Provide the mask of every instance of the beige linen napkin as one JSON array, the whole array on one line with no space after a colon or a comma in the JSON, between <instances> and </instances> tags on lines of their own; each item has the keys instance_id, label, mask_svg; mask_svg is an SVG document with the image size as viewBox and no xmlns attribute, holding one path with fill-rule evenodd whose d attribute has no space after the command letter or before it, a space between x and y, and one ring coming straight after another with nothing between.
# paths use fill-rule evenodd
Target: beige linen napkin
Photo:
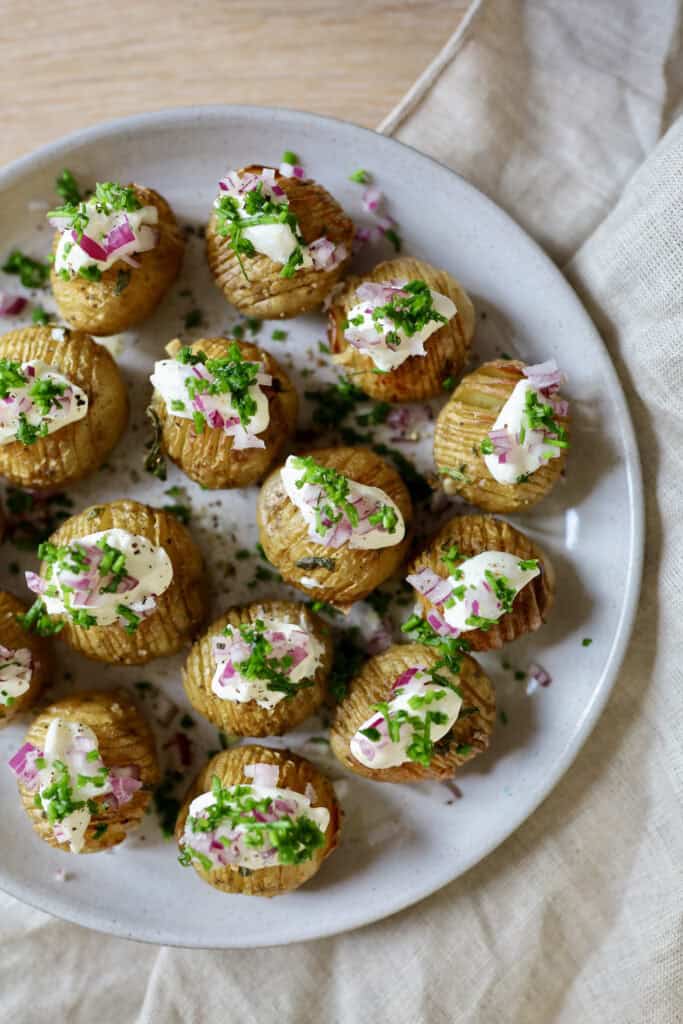
<instances>
[{"instance_id":1,"label":"beige linen napkin","mask_svg":"<svg viewBox=\"0 0 683 1024\"><path fill-rule=\"evenodd\" d=\"M681 806L683 712L681 659L683 455L683 238L679 224L683 207L683 124L679 122L658 142L681 97L676 37L680 12L674 1L645 4L632 0L562 0L539 3L487 0L474 4L466 23L384 127L456 168L498 200L561 260L570 259L568 274L590 308L622 376L640 440L648 501L648 546L642 602L632 644L610 703L576 763L538 812L494 854L464 877L413 909L350 935L285 949L226 952L161 950L87 933L0 896L0 995L3 1019L25 1022L56 1020L77 1024L237 1021L355 1022L517 1024L673 1024L681 1019L683 824Z\"/></svg>"}]
</instances>

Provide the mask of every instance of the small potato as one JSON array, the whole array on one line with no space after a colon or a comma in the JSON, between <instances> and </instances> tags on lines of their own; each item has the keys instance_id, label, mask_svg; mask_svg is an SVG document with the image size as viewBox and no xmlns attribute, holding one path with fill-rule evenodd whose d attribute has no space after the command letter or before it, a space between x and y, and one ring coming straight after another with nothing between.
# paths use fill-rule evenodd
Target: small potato
<instances>
[{"instance_id":1,"label":"small potato","mask_svg":"<svg viewBox=\"0 0 683 1024\"><path fill-rule=\"evenodd\" d=\"M346 543L337 548L321 545L310 538L307 524L300 511L291 501L284 490L279 469L272 472L263 485L258 499L257 514L261 541L267 557L282 575L285 581L301 589L311 598L324 601L344 612L348 611L354 602L362 599L396 571L404 559L411 540L412 504L408 490L396 470L371 450L359 447L340 447L317 450L310 453L318 463L336 470L355 482L383 490L397 505L405 522L406 532L402 541L394 545L378 549L352 549Z\"/></svg>"},{"instance_id":2,"label":"small potato","mask_svg":"<svg viewBox=\"0 0 683 1024\"><path fill-rule=\"evenodd\" d=\"M232 866L218 866L207 872L193 859L192 864L200 878L222 892L270 897L290 892L308 881L319 869L323 861L337 846L341 820L341 813L331 783L308 761L286 750L277 750L255 745L248 745L223 751L213 757L195 780L181 808L176 827L176 838L179 842L183 836L190 806L195 797L211 790L212 777L217 776L222 786L249 785L252 780L243 773L246 766L256 764L276 765L279 770L278 787L304 794L308 787L312 787L311 806L327 808L330 818L325 834L325 844L315 851L311 859L300 864L283 865L254 869Z\"/></svg>"},{"instance_id":3,"label":"small potato","mask_svg":"<svg viewBox=\"0 0 683 1024\"><path fill-rule=\"evenodd\" d=\"M548 461L528 477L527 481L509 485L498 482L489 472L480 448L517 383L524 378L522 362L502 359L486 363L464 377L437 419L434 438L434 456L438 473L447 494L458 494L467 501L489 512L510 513L530 508L548 494L564 471L567 451L562 450L560 457ZM566 428L567 418L558 416L559 423Z\"/></svg>"},{"instance_id":4,"label":"small potato","mask_svg":"<svg viewBox=\"0 0 683 1024\"><path fill-rule=\"evenodd\" d=\"M152 790L160 778L153 736L146 722L125 690L105 691L88 691L51 703L38 715L27 733L25 741L43 751L49 724L56 718L77 722L90 728L96 736L102 761L107 769L134 767L143 785L126 804L115 807L104 795L98 802L98 811L92 814L85 836L85 843L81 853L95 853L116 846L124 840L129 832L140 824L150 800ZM71 852L67 844L58 842L44 812L35 804L35 793L20 783L19 790L24 808L38 836L51 846L64 852Z\"/></svg>"},{"instance_id":5,"label":"small potato","mask_svg":"<svg viewBox=\"0 0 683 1024\"><path fill-rule=\"evenodd\" d=\"M517 556L521 560L538 559L541 574L532 580L517 594L511 611L503 614L496 624L487 630L478 629L465 631L462 636L475 652L496 649L526 633L538 630L545 622L554 602L555 586L555 573L549 558L524 534L507 523L492 516L476 515L455 516L439 530L420 554L413 559L408 571L411 575L426 567L445 578L449 575L442 557L444 551L455 545L463 557L454 559L454 566L485 551L503 551ZM425 596L416 595L425 612L436 608Z\"/></svg>"},{"instance_id":6,"label":"small potato","mask_svg":"<svg viewBox=\"0 0 683 1024\"><path fill-rule=\"evenodd\" d=\"M247 316L269 319L294 317L319 307L332 287L342 276L350 262L354 225L338 203L322 186L311 180L284 177L277 172L274 180L285 192L291 211L297 219L304 240L308 245L324 235L335 245L345 245L348 256L331 269L301 268L290 277L281 276L282 266L261 253L242 257L244 273L227 237L218 235L216 213L212 213L206 231L208 263L218 286L228 300ZM253 165L236 172L240 175L263 172L264 167Z\"/></svg>"},{"instance_id":7,"label":"small potato","mask_svg":"<svg viewBox=\"0 0 683 1024\"><path fill-rule=\"evenodd\" d=\"M267 601L232 608L210 626L208 630L193 646L183 670L183 683L188 697L194 708L227 733L236 735L257 737L282 734L298 725L319 708L325 697L327 680L332 662L332 646L329 627L303 604L284 601ZM272 708L261 707L255 700L240 702L221 698L212 691L211 684L217 666L212 653L212 641L228 625L237 631L241 625L252 624L261 619L267 627L269 623L277 621L297 624L324 647L321 659L313 677L313 686L302 686L294 696L282 699Z\"/></svg>"},{"instance_id":8,"label":"small potato","mask_svg":"<svg viewBox=\"0 0 683 1024\"><path fill-rule=\"evenodd\" d=\"M202 351L211 359L227 357L229 346L236 343L246 360L262 363L263 372L272 376L273 384L262 389L269 399L270 423L265 431L257 436L265 442L265 448L234 449L233 439L220 430L206 426L201 434L196 433L192 420L175 416L168 409L161 395L155 390L152 401L152 408L158 417L161 425L162 449L188 476L206 488L215 489L245 487L260 481L278 459L296 428L298 405L297 394L287 374L272 355L250 343L222 338L211 338L198 340L191 347L194 353ZM172 356L177 352L174 342L166 349Z\"/></svg>"},{"instance_id":9,"label":"small potato","mask_svg":"<svg viewBox=\"0 0 683 1024\"><path fill-rule=\"evenodd\" d=\"M328 338L335 362L347 371L355 384L367 394L380 401L394 402L423 400L443 394L443 380L449 377L459 377L465 366L475 326L474 306L460 284L446 272L414 259L403 257L379 264L363 277L349 277L334 291L334 298L329 310ZM344 336L344 326L350 310L357 304L356 290L361 284L421 280L433 291L450 298L456 307L456 314L431 335L425 343L425 356L411 356L394 370L379 373L371 357L347 341Z\"/></svg>"},{"instance_id":10,"label":"small potato","mask_svg":"<svg viewBox=\"0 0 683 1024\"><path fill-rule=\"evenodd\" d=\"M88 400L88 410L85 417L65 425L30 444L14 441L0 445L0 473L15 485L36 490L61 488L93 473L101 466L122 435L128 419L128 401L125 383L116 363L108 351L85 334L65 328L39 327L20 328L0 337L0 358L23 364L37 359L49 365L86 393Z\"/></svg>"},{"instance_id":11,"label":"small potato","mask_svg":"<svg viewBox=\"0 0 683 1024\"><path fill-rule=\"evenodd\" d=\"M159 240L156 246L148 251L136 253L134 257L139 266L134 267L119 259L108 269L104 271L99 281L90 281L78 275L65 280L52 269L51 284L60 314L74 328L98 336L112 335L127 330L141 322L152 314L178 275L181 267L184 253L184 239L173 212L166 200L154 190L131 184L141 206L155 206L158 211ZM58 232L53 247L55 252L60 236Z\"/></svg>"},{"instance_id":12,"label":"small potato","mask_svg":"<svg viewBox=\"0 0 683 1024\"><path fill-rule=\"evenodd\" d=\"M128 499L122 499L111 503L91 507L65 521L49 539L55 545L67 545L85 536L116 528L147 538L152 544L165 550L172 563L173 575L170 585L157 599L156 609L142 619L136 630L129 633L121 624L97 625L86 628L74 624L66 614L53 617L64 624L59 635L75 650L92 659L117 664L144 664L155 658L171 655L181 649L196 633L205 617L207 604L205 571L201 554L188 530L173 515ZM47 562L41 564L41 575L45 576Z\"/></svg>"},{"instance_id":13,"label":"small potato","mask_svg":"<svg viewBox=\"0 0 683 1024\"><path fill-rule=\"evenodd\" d=\"M463 702L459 717L445 736L434 744L432 760L428 767L410 760L396 766L373 770L357 760L351 752L349 744L356 732L373 713L373 705L390 699L390 690L396 679L408 669L421 666L429 670L442 660L434 648L412 643L395 645L367 661L351 682L346 696L337 708L330 736L332 750L343 765L358 774L381 782L417 782L432 779L450 778L464 764L488 748L495 722L495 695L491 682L474 659L462 654L460 669L456 674L444 668L438 668L439 673L452 679L462 693Z\"/></svg>"},{"instance_id":14,"label":"small potato","mask_svg":"<svg viewBox=\"0 0 683 1024\"><path fill-rule=\"evenodd\" d=\"M4 687L0 677L0 727L15 716L25 711L34 704L44 686L49 679L53 668L53 655L51 642L25 630L17 620L17 616L25 613L28 609L18 598L7 592L0 591L0 647L12 652L29 650L31 656L29 688L9 703L3 693Z\"/></svg>"}]
</instances>

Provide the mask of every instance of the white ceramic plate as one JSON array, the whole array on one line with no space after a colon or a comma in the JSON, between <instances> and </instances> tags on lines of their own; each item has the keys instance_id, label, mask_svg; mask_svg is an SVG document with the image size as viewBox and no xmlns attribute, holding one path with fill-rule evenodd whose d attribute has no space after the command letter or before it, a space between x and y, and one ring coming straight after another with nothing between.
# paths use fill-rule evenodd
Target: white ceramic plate
<instances>
[{"instance_id":1,"label":"white ceramic plate","mask_svg":"<svg viewBox=\"0 0 683 1024\"><path fill-rule=\"evenodd\" d=\"M434 892L488 854L530 815L567 769L600 714L624 654L637 600L643 545L641 480L632 427L615 371L592 324L564 278L540 249L494 204L453 173L404 145L354 126L303 113L252 108L220 107L179 110L135 117L81 132L15 163L0 174L1 257L15 244L44 258L51 239L39 201L54 203L53 179L66 166L87 186L104 179L134 180L160 190L185 224L204 224L222 171L252 162L277 163L285 148L297 151L309 174L326 185L360 224L372 221L361 206L362 189L347 176L361 166L372 172L400 226L405 251L451 271L474 297L479 316L475 347L476 362L504 351L532 363L555 357L569 377L566 391L573 403L573 443L567 480L535 511L515 520L550 552L558 571L557 604L547 627L483 661L493 677L508 725L498 724L491 750L459 775L460 799L442 785L391 786L350 777L338 785L346 815L341 846L311 883L298 892L271 901L218 894L177 864L174 844L163 840L152 814L139 834L109 854L75 859L37 840L21 809L10 770L0 769L1 835L0 886L24 901L79 924L135 939L188 946L245 947L286 943L329 935L382 918ZM237 549L254 547L254 491L206 493L171 468L165 485L141 472L148 373L167 340L181 333L192 339L224 329L239 318L213 286L199 237L191 237L182 278L150 322L115 345L131 388L132 416L129 431L105 469L72 491L75 507L128 495L156 504L168 503L164 488L184 485L192 510L192 530L207 556L216 614L230 603L284 591L264 580L249 589L259 558L233 559ZM71 655L59 641L60 679L50 695L75 687L156 682L186 711L179 679L179 659L166 659L139 670L103 667ZM324 338L324 319L312 316L283 324L290 334L284 343L271 340L272 324L264 324L256 339L292 367L302 391L334 376L317 342ZM341 780L343 774L322 745L308 740L322 730L315 724L286 741ZM4 544L0 584L29 599L13 563L34 567L34 560ZM503 662L523 671L532 659L551 672L553 684L531 693ZM195 769L217 742L215 730L198 722L191 731ZM1 761L19 745L25 722L0 734ZM422 429L423 442L401 448L429 469L430 429ZM183 316L195 306L203 311L206 327L183 332ZM384 242L362 254L365 265L392 254ZM377 622L367 604L358 611L366 632ZM16 279L0 277L0 286L16 290Z\"/></svg>"}]
</instances>

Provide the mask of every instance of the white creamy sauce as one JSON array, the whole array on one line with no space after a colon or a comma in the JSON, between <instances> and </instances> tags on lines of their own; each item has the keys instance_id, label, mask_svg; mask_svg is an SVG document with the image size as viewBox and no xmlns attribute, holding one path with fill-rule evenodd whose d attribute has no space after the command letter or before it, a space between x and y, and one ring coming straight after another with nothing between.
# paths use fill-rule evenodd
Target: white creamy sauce
<instances>
[{"instance_id":1,"label":"white creamy sauce","mask_svg":"<svg viewBox=\"0 0 683 1024\"><path fill-rule=\"evenodd\" d=\"M390 532L375 527L361 534L356 527L351 530L348 546L355 549L378 549L399 544L405 536L405 522L398 506L382 489L364 485L349 479L349 500L363 499L376 506L386 505L393 509L397 519L394 531ZM284 490L290 500L300 511L309 528L309 536L316 535L316 517L315 506L307 503L305 499L306 488L297 488L296 483L305 472L294 464L294 456L289 456L281 470L281 477ZM325 504L328 500L323 493L320 503Z\"/></svg>"},{"instance_id":2,"label":"white creamy sauce","mask_svg":"<svg viewBox=\"0 0 683 1024\"><path fill-rule=\"evenodd\" d=\"M51 801L43 793L60 776L54 764L59 761L67 767L73 802L95 800L106 794L110 789L108 774L98 752L96 758L91 755L98 750L97 738L91 728L80 722L58 718L51 721L47 731L43 753L46 766L39 771L39 791L46 814ZM91 816L86 803L85 807L76 809L54 825L56 835L60 842L68 843L72 852L79 853L83 848L85 835Z\"/></svg>"},{"instance_id":3,"label":"white creamy sauce","mask_svg":"<svg viewBox=\"0 0 683 1024\"><path fill-rule=\"evenodd\" d=\"M87 415L89 403L87 394L54 367L41 360L33 360L20 364L21 371L26 380L25 384L12 390L5 400L0 400L0 445L6 445L16 440L16 435L22 415L30 426L39 427L44 424L48 434L54 433L71 423L81 420ZM56 396L47 412L42 412L29 394L37 382L42 380L51 382L62 390L62 394Z\"/></svg>"},{"instance_id":4,"label":"white creamy sauce","mask_svg":"<svg viewBox=\"0 0 683 1024\"><path fill-rule=\"evenodd\" d=\"M443 321L431 321L410 337L388 317L373 318L373 304L367 301L361 301L348 311L347 318L349 325L344 332L344 337L371 358L376 367L384 372L394 370L412 356L424 356L426 352L424 346L429 337L444 326ZM456 315L457 309L451 299L438 292L430 290L434 309L449 321ZM397 345L387 343L386 336L390 333L397 335L401 342ZM357 324L352 322L361 317L363 323Z\"/></svg>"},{"instance_id":5,"label":"white creamy sauce","mask_svg":"<svg viewBox=\"0 0 683 1024\"><path fill-rule=\"evenodd\" d=\"M108 544L125 554L126 575L136 580L136 585L124 592L104 593L97 586L95 596L89 601L84 598L85 591L74 590L70 595L71 605L74 609L84 609L95 617L98 625L111 625L120 617L116 607L123 604L137 614L143 614L154 607L154 599L164 593L173 580L173 569L171 560L164 548L155 546L146 538L119 528L113 528L81 537L71 542L71 546L97 546L97 542L105 538ZM49 583L57 588L57 595L44 594L44 600L48 614L59 614L66 611L62 587L69 575L55 569Z\"/></svg>"},{"instance_id":6,"label":"white creamy sauce","mask_svg":"<svg viewBox=\"0 0 683 1024\"><path fill-rule=\"evenodd\" d=\"M244 238L251 242L257 252L267 256L276 263L285 264L296 248L300 243L289 224L264 224L246 228L242 232Z\"/></svg>"},{"instance_id":7,"label":"white creamy sauce","mask_svg":"<svg viewBox=\"0 0 683 1024\"><path fill-rule=\"evenodd\" d=\"M212 692L221 699L242 703L254 700L263 709L271 709L286 697L285 693L269 689L267 679L247 679L239 674L239 665L248 659L251 648L242 638L238 630L234 628L232 637L227 636L214 638L214 659L217 665L211 684ZM273 648L268 658L281 658L290 651L306 652L304 657L295 664L286 674L289 681L294 684L314 676L322 658L323 646L318 640L299 625L281 620L266 620L264 635ZM224 650L216 651L217 641L225 643ZM231 664L236 674L228 676L226 670Z\"/></svg>"},{"instance_id":8,"label":"white creamy sauce","mask_svg":"<svg viewBox=\"0 0 683 1024\"><path fill-rule=\"evenodd\" d=\"M462 705L462 698L453 690L432 681L430 675L419 666L409 683L394 690L395 695L388 700L388 711L391 716L402 710L424 722L428 712L442 712L448 719L442 724L431 723L430 738L434 743L447 734L457 719ZM407 751L413 740L414 729L410 722L403 722L400 726L398 741L389 737L386 720L380 712L375 712L360 727L350 740L350 751L359 762L369 768L376 770L399 766L410 761ZM410 703L412 698L421 698L431 694L436 695L430 703L414 709ZM363 735L363 730L375 729L381 734L374 740ZM450 679L446 669L439 673Z\"/></svg>"},{"instance_id":9,"label":"white creamy sauce","mask_svg":"<svg viewBox=\"0 0 683 1024\"><path fill-rule=\"evenodd\" d=\"M33 658L30 650L26 648L10 649L0 645L0 705L8 705L26 692L30 686L33 668Z\"/></svg>"},{"instance_id":10,"label":"white creamy sauce","mask_svg":"<svg viewBox=\"0 0 683 1024\"><path fill-rule=\"evenodd\" d=\"M526 398L527 393L535 390L527 379L518 382L494 423L492 430L506 430L513 443L510 451L506 453L503 462L498 454L485 455L484 460L489 472L499 482L505 484L515 484L519 477L533 473L550 459L559 458L562 449L544 442L545 436L544 430L532 430L526 429L523 444L519 443L520 432L523 426ZM547 399L539 395L540 401L547 405Z\"/></svg>"},{"instance_id":11,"label":"white creamy sauce","mask_svg":"<svg viewBox=\"0 0 683 1024\"><path fill-rule=\"evenodd\" d=\"M163 399L169 414L184 419L192 419L195 409L187 390L186 381L197 378L191 366L184 364L175 359L165 359L154 363L154 371L150 379L153 386ZM244 428L250 434L259 434L266 430L270 422L269 400L259 384L253 384L247 391L256 404L256 411ZM214 410L219 413L223 420L239 419L239 413L233 403L232 395L229 391L215 395L201 394L201 399L207 414ZM211 419L207 418L207 426L212 427ZM178 403L182 404L183 408L179 407Z\"/></svg>"},{"instance_id":12,"label":"white creamy sauce","mask_svg":"<svg viewBox=\"0 0 683 1024\"><path fill-rule=\"evenodd\" d=\"M129 212L116 211L109 214L99 212L94 201L85 203L89 219L83 233L106 250L108 234L127 220L135 238L109 254L106 259L97 259L88 254L73 237L71 227L61 233L55 256L55 271L67 270L72 274L77 274L81 268L96 266L103 272L125 256L150 250L157 244L158 236L155 227L158 223L158 209L155 205L144 206L137 210Z\"/></svg>"},{"instance_id":13,"label":"white creamy sauce","mask_svg":"<svg viewBox=\"0 0 683 1024\"><path fill-rule=\"evenodd\" d=\"M251 847L239 842L239 836L246 831L245 825L237 825L233 831L227 823L218 826L212 836L220 843L221 839L227 840L227 849L231 851L230 863L236 866L256 870L277 865L279 860L276 848L270 853L266 847ZM306 795L285 788L257 786L249 782L254 799L258 800L271 799L277 808L276 802L283 801L291 807L289 815L294 820L304 816L312 820L324 834L331 819L327 807L311 807L311 802ZM190 805L188 818L199 816L217 801L212 792L206 792L195 798ZM188 845L199 849L201 833L193 833L186 823L183 840ZM237 787L227 787L228 794Z\"/></svg>"},{"instance_id":14,"label":"white creamy sauce","mask_svg":"<svg viewBox=\"0 0 683 1024\"><path fill-rule=\"evenodd\" d=\"M520 558L508 552L494 551L486 551L464 561L458 566L459 576L452 581L455 588L465 587L462 596L452 596L453 603L446 602L442 613L448 625L463 632L477 628L477 625L467 625L467 619L473 614L496 621L504 614L504 608L494 593L492 585L485 575L487 571L498 577L504 577L508 587L514 590L516 596L530 582L540 574L540 568L520 569Z\"/></svg>"}]
</instances>

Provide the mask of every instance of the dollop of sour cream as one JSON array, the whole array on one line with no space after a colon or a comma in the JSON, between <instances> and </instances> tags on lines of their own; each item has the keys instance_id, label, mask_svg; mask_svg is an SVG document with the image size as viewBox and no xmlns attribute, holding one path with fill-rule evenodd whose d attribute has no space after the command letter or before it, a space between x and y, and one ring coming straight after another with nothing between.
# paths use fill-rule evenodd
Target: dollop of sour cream
<instances>
[{"instance_id":1,"label":"dollop of sour cream","mask_svg":"<svg viewBox=\"0 0 683 1024\"><path fill-rule=\"evenodd\" d=\"M358 526L353 526L345 514L340 521L323 532L319 532L319 510L329 502L322 487L305 483L302 487L296 486L306 471L298 467L296 456L289 456L281 470L282 485L287 496L301 513L309 528L309 537L318 543L335 548L346 542L353 549L379 549L399 544L405 536L405 522L399 508L386 492L379 488L365 485L347 478L349 489L348 500L357 510L359 519ZM395 518L394 530L390 531L372 523L368 519L383 507L387 507L393 511Z\"/></svg>"},{"instance_id":2,"label":"dollop of sour cream","mask_svg":"<svg viewBox=\"0 0 683 1024\"><path fill-rule=\"evenodd\" d=\"M409 753L416 738L422 736L427 716L430 715L429 737L432 744L448 733L459 716L463 699L454 689L434 681L424 666L417 666L402 673L394 682L385 713L376 712L361 725L349 742L351 754L362 764L374 770L394 767L419 759ZM429 752L422 747L423 755L429 758ZM436 713L439 721L433 721L432 716ZM391 731L386 716L392 721ZM445 670L439 674L447 677Z\"/></svg>"},{"instance_id":3,"label":"dollop of sour cream","mask_svg":"<svg viewBox=\"0 0 683 1024\"><path fill-rule=\"evenodd\" d=\"M21 376L24 382L11 388L6 396L0 400L0 445L5 445L17 440L17 433L22 423L38 430L40 436L54 433L71 423L81 420L87 415L89 403L87 394L54 367L37 358L27 362L13 364L18 380ZM46 397L49 390L50 398Z\"/></svg>"},{"instance_id":4,"label":"dollop of sour cream","mask_svg":"<svg viewBox=\"0 0 683 1024\"><path fill-rule=\"evenodd\" d=\"M10 649L0 644L0 705L9 706L27 691L30 686L33 668L33 660L31 651L26 648Z\"/></svg>"},{"instance_id":5,"label":"dollop of sour cream","mask_svg":"<svg viewBox=\"0 0 683 1024\"><path fill-rule=\"evenodd\" d=\"M385 372L395 370L412 356L426 356L425 342L445 324L442 320L431 320L410 335L387 315L374 317L375 310L390 303L393 297L401 294L401 289L408 281L394 281L376 285L362 285L355 291L359 300L346 314L347 325L344 330L344 337L352 345L370 357L377 368ZM434 310L449 322L456 314L458 309L449 297L430 289L430 293Z\"/></svg>"},{"instance_id":6,"label":"dollop of sour cream","mask_svg":"<svg viewBox=\"0 0 683 1024\"><path fill-rule=\"evenodd\" d=\"M70 548L77 548L84 552L88 562L80 572L75 573L60 565L55 565L42 595L48 614L62 614L70 609L86 611L95 618L97 625L104 626L121 620L121 605L140 617L150 613L156 606L156 599L167 590L173 580L173 565L164 547L153 545L147 538L119 528L113 528L84 536L70 543ZM102 552L97 542L105 542L122 553L125 558L126 577L116 591L110 593L105 589L111 583L111 574L101 575L98 567Z\"/></svg>"},{"instance_id":7,"label":"dollop of sour cream","mask_svg":"<svg viewBox=\"0 0 683 1024\"><path fill-rule=\"evenodd\" d=\"M508 438L505 452L486 454L483 459L489 471L496 481L508 485L518 483L520 478L532 474L550 460L561 457L561 449L546 442L546 433L542 430L533 430L524 427L526 401L529 392L535 392L543 404L549 401L527 380L520 380L515 386L510 396L501 410L490 432L504 431Z\"/></svg>"},{"instance_id":8,"label":"dollop of sour cream","mask_svg":"<svg viewBox=\"0 0 683 1024\"><path fill-rule=\"evenodd\" d=\"M265 448L265 442L255 436L264 432L270 424L269 399L258 382L246 389L257 407L246 426L241 424L239 412L235 405L230 391L213 394L201 393L191 400L187 387L188 382L196 379L200 374L206 380L214 379L205 365L186 365L175 359L164 359L156 362L150 379L153 386L163 399L169 414L179 418L192 420L197 412L201 413L209 428L222 430L227 436L232 436L235 449L250 447Z\"/></svg>"},{"instance_id":9,"label":"dollop of sour cream","mask_svg":"<svg viewBox=\"0 0 683 1024\"><path fill-rule=\"evenodd\" d=\"M220 635L213 638L212 652L216 667L211 686L212 692L221 699L241 703L254 701L262 708L270 710L286 697L286 692L269 689L269 680L264 678L247 678L240 674L240 668L250 657L252 647L241 635L237 629L232 629L232 635ZM291 658L291 665L284 673L292 685L313 677L321 661L324 648L317 638L297 624L278 619L266 621L262 634L271 648L267 659Z\"/></svg>"},{"instance_id":10,"label":"dollop of sour cream","mask_svg":"<svg viewBox=\"0 0 683 1024\"><path fill-rule=\"evenodd\" d=\"M241 237L251 244L256 252L266 256L277 264L285 265L299 248L300 256L294 272L304 269L329 270L345 259L349 253L343 244L336 245L324 235L309 244L305 242L298 222L267 222L269 214L264 216L264 223L257 223L261 214L246 212L247 195L258 188L269 202L283 210L290 210L286 191L276 182L276 171L272 168L264 168L258 173L229 171L219 183L220 191L213 205L220 210L222 198L229 197L237 204L233 215L234 223L239 224Z\"/></svg>"},{"instance_id":11,"label":"dollop of sour cream","mask_svg":"<svg viewBox=\"0 0 683 1024\"><path fill-rule=\"evenodd\" d=\"M93 199L84 204L88 220L81 238L70 226L61 232L55 255L55 272L66 271L71 275L77 275L82 268L96 267L101 271L109 269L117 261L154 248L158 241L158 209L155 205L144 206L134 211L103 213ZM90 239L94 246L88 244Z\"/></svg>"},{"instance_id":12,"label":"dollop of sour cream","mask_svg":"<svg viewBox=\"0 0 683 1024\"><path fill-rule=\"evenodd\" d=\"M534 579L540 575L540 567L520 568L520 558L508 552L496 551L485 551L460 563L451 598L445 602L443 614L447 624L463 633L478 627L467 622L472 615L495 621L499 620L505 612L504 604L497 595L490 578L503 579L508 590L515 593L507 595L512 600Z\"/></svg>"},{"instance_id":13,"label":"dollop of sour cream","mask_svg":"<svg viewBox=\"0 0 683 1024\"><path fill-rule=\"evenodd\" d=\"M82 805L54 822L54 833L59 842L68 844L72 852L79 853L84 845L86 831L92 816L86 801L97 799L110 791L109 773L99 755L97 739L92 729L80 722L57 717L51 721L46 734L42 759L44 765L39 771L39 794L43 810L49 817L51 805L55 803L56 795L48 795L53 784L65 782L63 765L65 767L72 803L86 802Z\"/></svg>"},{"instance_id":14,"label":"dollop of sour cream","mask_svg":"<svg viewBox=\"0 0 683 1024\"><path fill-rule=\"evenodd\" d=\"M182 845L200 854L216 868L228 865L254 870L277 866L280 862L277 848L269 845L266 838L261 846L250 846L244 840L249 826L245 823L232 827L227 820L218 824L214 830L206 832L192 830L192 819L204 816L209 808L217 802L213 792L207 792L198 796L191 802L183 836ZM324 834L329 824L330 816L327 807L312 807L308 796L290 789L250 784L248 797L258 801L270 800L269 810L260 813L259 822L277 821L288 817L295 821L303 817L310 819ZM244 787L226 787L225 792L228 799L239 789Z\"/></svg>"},{"instance_id":15,"label":"dollop of sour cream","mask_svg":"<svg viewBox=\"0 0 683 1024\"><path fill-rule=\"evenodd\" d=\"M426 567L407 577L407 582L439 609L451 631L465 632L482 627L483 621L496 622L508 611L512 609L515 598L531 581L540 575L540 567L537 559L523 560L509 552L491 550L480 553L459 563L453 573L446 579Z\"/></svg>"}]
</instances>

